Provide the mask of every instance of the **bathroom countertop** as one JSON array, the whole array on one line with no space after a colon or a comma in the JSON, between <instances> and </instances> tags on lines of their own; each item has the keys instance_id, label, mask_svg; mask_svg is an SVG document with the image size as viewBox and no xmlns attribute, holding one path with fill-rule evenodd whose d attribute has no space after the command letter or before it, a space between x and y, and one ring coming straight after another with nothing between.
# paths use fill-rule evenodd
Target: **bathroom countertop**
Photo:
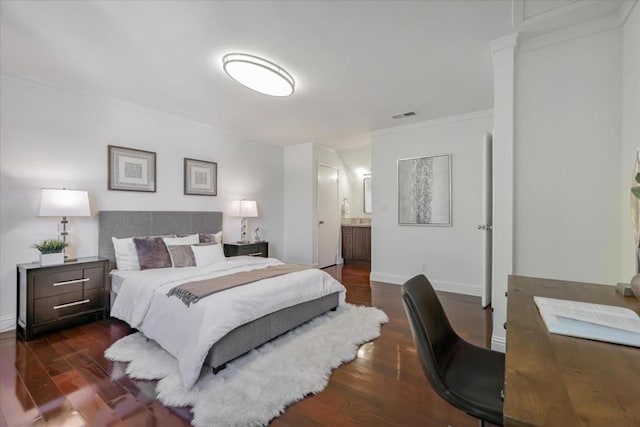
<instances>
[{"instance_id":1,"label":"bathroom countertop","mask_svg":"<svg viewBox=\"0 0 640 427\"><path fill-rule=\"evenodd\" d=\"M371 220L368 218L343 218L341 221L341 226L363 227L371 227Z\"/></svg>"}]
</instances>

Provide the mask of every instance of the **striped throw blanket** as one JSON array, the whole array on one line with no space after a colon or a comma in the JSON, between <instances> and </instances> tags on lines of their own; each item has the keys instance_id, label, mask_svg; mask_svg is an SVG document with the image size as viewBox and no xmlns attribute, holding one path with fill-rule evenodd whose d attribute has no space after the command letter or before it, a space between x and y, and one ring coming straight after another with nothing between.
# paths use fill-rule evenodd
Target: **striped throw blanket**
<instances>
[{"instance_id":1,"label":"striped throw blanket","mask_svg":"<svg viewBox=\"0 0 640 427\"><path fill-rule=\"evenodd\" d=\"M168 292L167 296L176 296L188 306L193 303L197 303L202 298L218 292L262 280L309 269L310 267L294 264L280 264L282 265L270 266L262 269L240 272L204 280L188 282L173 288Z\"/></svg>"}]
</instances>

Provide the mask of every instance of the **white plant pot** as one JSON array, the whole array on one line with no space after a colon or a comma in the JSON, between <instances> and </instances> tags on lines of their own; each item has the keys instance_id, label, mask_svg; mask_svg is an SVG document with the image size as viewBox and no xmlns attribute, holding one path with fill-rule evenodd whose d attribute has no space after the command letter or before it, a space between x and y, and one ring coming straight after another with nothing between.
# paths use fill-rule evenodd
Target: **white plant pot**
<instances>
[{"instance_id":1,"label":"white plant pot","mask_svg":"<svg viewBox=\"0 0 640 427\"><path fill-rule=\"evenodd\" d=\"M55 265L64 263L64 253L60 252L62 253L40 254L40 265L43 266Z\"/></svg>"}]
</instances>

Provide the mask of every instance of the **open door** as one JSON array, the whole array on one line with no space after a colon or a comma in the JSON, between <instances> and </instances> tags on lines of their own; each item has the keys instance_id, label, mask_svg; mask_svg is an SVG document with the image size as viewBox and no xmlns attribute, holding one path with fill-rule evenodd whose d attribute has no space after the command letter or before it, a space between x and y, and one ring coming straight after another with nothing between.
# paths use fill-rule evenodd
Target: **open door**
<instances>
[{"instance_id":1,"label":"open door","mask_svg":"<svg viewBox=\"0 0 640 427\"><path fill-rule=\"evenodd\" d=\"M492 299L492 222L493 190L492 153L492 135L487 131L483 132L482 153L482 223L477 227L482 233L482 299L481 303L484 308L491 304Z\"/></svg>"},{"instance_id":2,"label":"open door","mask_svg":"<svg viewBox=\"0 0 640 427\"><path fill-rule=\"evenodd\" d=\"M326 165L318 164L317 186L318 192L318 256L318 268L323 268L337 264L339 233L340 226L339 221L338 184L338 169Z\"/></svg>"}]
</instances>

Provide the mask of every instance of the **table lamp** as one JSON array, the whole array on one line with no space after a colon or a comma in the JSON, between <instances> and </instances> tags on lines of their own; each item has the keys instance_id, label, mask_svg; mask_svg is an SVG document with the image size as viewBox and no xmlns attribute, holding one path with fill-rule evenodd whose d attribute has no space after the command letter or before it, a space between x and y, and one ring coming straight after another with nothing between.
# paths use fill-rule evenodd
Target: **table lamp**
<instances>
[{"instance_id":1,"label":"table lamp","mask_svg":"<svg viewBox=\"0 0 640 427\"><path fill-rule=\"evenodd\" d=\"M63 242L66 242L66 238L68 234L66 227L68 223L67 217L73 217L90 216L90 208L88 196L88 192L80 190L54 189L42 189L40 208L39 212L39 216L45 217L54 216L62 217L62 230L61 234Z\"/></svg>"},{"instance_id":2,"label":"table lamp","mask_svg":"<svg viewBox=\"0 0 640 427\"><path fill-rule=\"evenodd\" d=\"M241 217L241 240L236 243L248 243L248 240L246 238L247 218L254 217L258 217L257 205L256 201L243 200L239 201L231 201L231 207L229 212L231 216L237 217Z\"/></svg>"}]
</instances>

